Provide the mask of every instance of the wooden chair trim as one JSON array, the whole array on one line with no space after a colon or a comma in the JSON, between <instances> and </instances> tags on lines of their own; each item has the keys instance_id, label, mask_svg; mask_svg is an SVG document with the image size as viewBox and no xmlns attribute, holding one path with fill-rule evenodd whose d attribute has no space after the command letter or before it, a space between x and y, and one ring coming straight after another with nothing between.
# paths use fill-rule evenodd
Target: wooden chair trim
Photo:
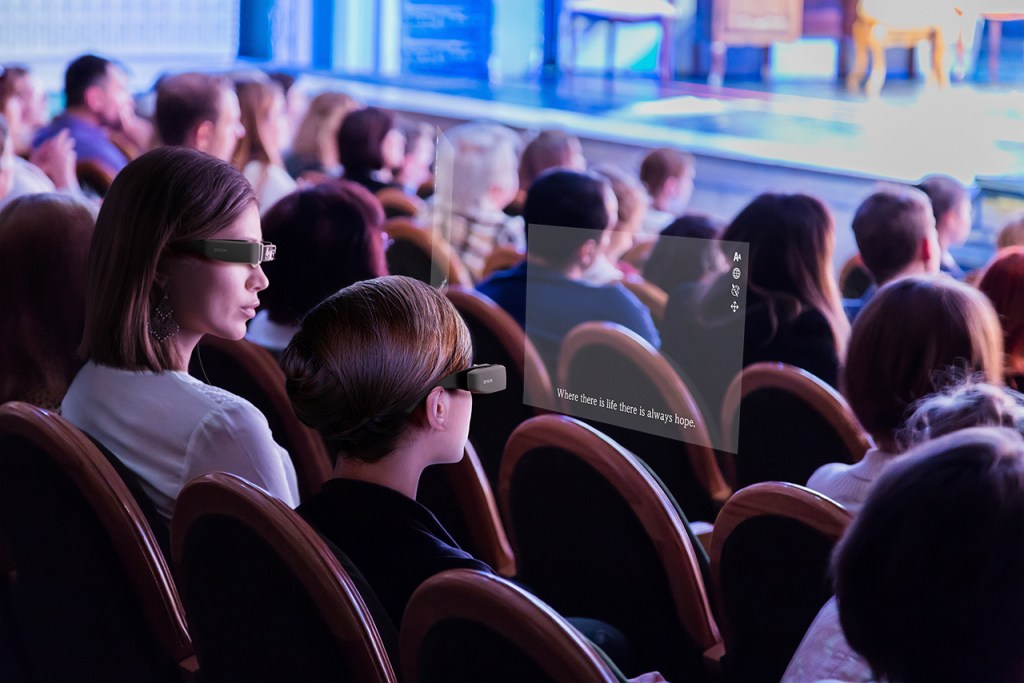
<instances>
[{"instance_id":1,"label":"wooden chair trim","mask_svg":"<svg viewBox=\"0 0 1024 683\"><path fill-rule=\"evenodd\" d=\"M668 301L668 295L663 289L639 276L629 276L622 281L623 286L635 295L649 309L653 319L657 322L663 322Z\"/></svg>"},{"instance_id":2,"label":"wooden chair trim","mask_svg":"<svg viewBox=\"0 0 1024 683\"><path fill-rule=\"evenodd\" d=\"M549 374L534 345L519 325L508 313L492 300L477 291L459 286L449 287L445 294L462 316L468 316L479 322L504 345L507 355L521 363L514 369L523 375L528 401L532 406L554 406L554 392Z\"/></svg>"},{"instance_id":3,"label":"wooden chair trim","mask_svg":"<svg viewBox=\"0 0 1024 683\"><path fill-rule=\"evenodd\" d=\"M686 451L695 475L713 501L720 506L733 492L725 480L715 457L705 420L696 402L676 371L662 354L636 333L620 325L609 322L587 322L574 327L563 341L559 355L558 374L560 386L568 387L569 370L573 359L581 349L591 346L606 346L623 355L627 360L643 370L667 403L667 408L682 416L689 415L696 425L688 430L678 427L682 445Z\"/></svg>"},{"instance_id":4,"label":"wooden chair trim","mask_svg":"<svg viewBox=\"0 0 1024 683\"><path fill-rule=\"evenodd\" d=\"M205 515L225 516L243 524L260 535L290 568L309 593L340 647L348 649L357 642L365 655L350 662L357 680L373 683L397 683L397 679L374 621L358 590L337 558L315 531L290 508L261 489L237 476L219 472L202 475L185 486L177 500L171 527L171 549L176 571L182 573L184 545L192 525Z\"/></svg>"},{"instance_id":5,"label":"wooden chair trim","mask_svg":"<svg viewBox=\"0 0 1024 683\"><path fill-rule=\"evenodd\" d=\"M587 424L563 415L542 415L526 421L511 434L502 459L499 477L499 502L505 519L511 520L510 499L511 478L520 460L529 452L538 448L553 447L565 450L597 471L604 479L613 484L637 515L645 530L654 543L672 590L677 616L696 643L705 651L721 639L713 616L696 554L676 507L666 494L663 487L633 455L613 440ZM513 548L517 548L514 527L510 527L510 534Z\"/></svg>"},{"instance_id":6,"label":"wooden chair trim","mask_svg":"<svg viewBox=\"0 0 1024 683\"><path fill-rule=\"evenodd\" d=\"M69 476L95 512L110 538L129 579L137 601L162 650L182 667L193 654L184 610L166 560L148 522L129 491L113 467L87 437L59 415L23 402L11 401L0 406L0 435L11 435L25 439L44 452Z\"/></svg>"},{"instance_id":7,"label":"wooden chair trim","mask_svg":"<svg viewBox=\"0 0 1024 683\"><path fill-rule=\"evenodd\" d=\"M541 655L534 661L554 679L562 683L613 683L619 680L588 640L550 607L518 586L500 577L469 569L452 569L431 577L414 592L406 609L400 634L400 652L407 683L420 683L418 667L423 639L432 627L446 619L465 619L484 625L508 638L529 653Z\"/></svg>"},{"instance_id":8,"label":"wooden chair trim","mask_svg":"<svg viewBox=\"0 0 1024 683\"><path fill-rule=\"evenodd\" d=\"M403 216L410 217L415 216L423 210L424 206L424 202L418 197L412 197L408 195L402 190L396 187L386 187L377 191L375 195L385 209L389 209Z\"/></svg>"},{"instance_id":9,"label":"wooden chair trim","mask_svg":"<svg viewBox=\"0 0 1024 683\"><path fill-rule=\"evenodd\" d=\"M479 558L496 570L500 575L511 578L517 574L513 552L500 517L494 495L479 459L472 445L467 442L462 460L445 468L467 525L468 531L481 554Z\"/></svg>"},{"instance_id":10,"label":"wooden chair trim","mask_svg":"<svg viewBox=\"0 0 1024 683\"><path fill-rule=\"evenodd\" d=\"M280 366L271 353L262 347L245 340L227 340L208 335L202 339L199 349L206 347L233 358L258 385L270 402L286 433L286 437L293 446L289 454L297 466L298 483L304 499L319 492L324 482L334 476L330 456L319 434L301 422L296 415L285 388L286 378Z\"/></svg>"},{"instance_id":11,"label":"wooden chair trim","mask_svg":"<svg viewBox=\"0 0 1024 683\"><path fill-rule=\"evenodd\" d=\"M799 367L777 362L762 362L746 366L729 385L723 402L721 421L723 432L723 443L735 453L736 445L732 436L742 400L752 393L764 389L774 389L788 392L818 412L838 435L855 462L859 461L873 444L870 438L864 431L848 403L839 392L819 378Z\"/></svg>"},{"instance_id":12,"label":"wooden chair trim","mask_svg":"<svg viewBox=\"0 0 1024 683\"><path fill-rule=\"evenodd\" d=\"M726 503L717 517L712 535L710 556L712 581L718 606L724 605L724 597L721 584L721 565L723 549L731 533L744 521L761 516L782 516L799 522L834 541L838 541L852 520L854 516L840 504L824 495L800 485L778 482L760 482L737 491ZM726 646L731 642L732 628L725 610L719 610L718 618Z\"/></svg>"},{"instance_id":13,"label":"wooden chair trim","mask_svg":"<svg viewBox=\"0 0 1024 683\"><path fill-rule=\"evenodd\" d=\"M841 289L851 274L858 268L865 268L862 257L859 252L857 252L850 256L843 264L840 269L838 280L839 285Z\"/></svg>"},{"instance_id":14,"label":"wooden chair trim","mask_svg":"<svg viewBox=\"0 0 1024 683\"><path fill-rule=\"evenodd\" d=\"M115 170L96 160L78 160L75 169L75 174L81 183L91 185L101 195L105 195L117 174Z\"/></svg>"},{"instance_id":15,"label":"wooden chair trim","mask_svg":"<svg viewBox=\"0 0 1024 683\"><path fill-rule=\"evenodd\" d=\"M511 268L519 264L525 258L525 254L518 251L513 247L502 245L494 248L485 260L481 273L481 280L485 279L494 272Z\"/></svg>"},{"instance_id":16,"label":"wooden chair trim","mask_svg":"<svg viewBox=\"0 0 1024 683\"><path fill-rule=\"evenodd\" d=\"M468 287L472 286L473 279L458 255L447 241L434 235L432 230L415 225L408 217L395 217L386 221L383 227L386 234L395 241L407 241L428 255L443 271L447 273L448 285L460 285Z\"/></svg>"}]
</instances>

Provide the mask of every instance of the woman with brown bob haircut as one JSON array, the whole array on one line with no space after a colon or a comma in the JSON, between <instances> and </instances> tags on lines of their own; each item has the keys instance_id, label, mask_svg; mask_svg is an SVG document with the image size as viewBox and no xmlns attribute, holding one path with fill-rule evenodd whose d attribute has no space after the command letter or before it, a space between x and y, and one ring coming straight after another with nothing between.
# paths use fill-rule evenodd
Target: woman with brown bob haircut
<instances>
[{"instance_id":1,"label":"woman with brown bob haircut","mask_svg":"<svg viewBox=\"0 0 1024 683\"><path fill-rule=\"evenodd\" d=\"M857 317L851 337L844 375L844 390L851 407L862 425L874 440L876 447L869 450L861 461L853 465L834 463L819 468L808 481L807 486L829 496L855 511L859 510L873 483L900 451L896 436L914 402L976 373L978 380L1001 385L1003 378L1002 333L994 310L983 294L946 276L912 276L897 280L883 287Z\"/></svg>"},{"instance_id":2,"label":"woman with brown bob haircut","mask_svg":"<svg viewBox=\"0 0 1024 683\"><path fill-rule=\"evenodd\" d=\"M0 376L0 403L12 400L22 400L56 411L68 386L81 365L76 353L81 341L85 312L86 265L95 219L91 208L65 195L50 193L27 195L15 199L0 212L0 301L4 301L0 323L0 356L3 366Z\"/></svg>"},{"instance_id":3,"label":"woman with brown bob haircut","mask_svg":"<svg viewBox=\"0 0 1024 683\"><path fill-rule=\"evenodd\" d=\"M340 161L344 168L344 178L360 184L375 193L387 187L402 187L394 181L393 171L401 165L405 152L405 138L391 113L375 107L369 107L348 113L343 120L337 134L337 144Z\"/></svg>"},{"instance_id":4,"label":"woman with brown bob haircut","mask_svg":"<svg viewBox=\"0 0 1024 683\"><path fill-rule=\"evenodd\" d=\"M149 152L128 164L115 178L100 210L89 256L83 350L88 360L70 386L61 407L66 418L105 446L136 474L159 513L169 520L175 498L187 481L206 472L225 471L248 479L294 507L298 500L294 469L286 452L274 442L264 416L246 400L198 381L186 373L191 355L205 334L227 339L242 339L268 281L259 264L273 258L273 246L263 243L257 206L252 188L239 171L226 162L188 148L168 147Z\"/></svg>"}]
</instances>

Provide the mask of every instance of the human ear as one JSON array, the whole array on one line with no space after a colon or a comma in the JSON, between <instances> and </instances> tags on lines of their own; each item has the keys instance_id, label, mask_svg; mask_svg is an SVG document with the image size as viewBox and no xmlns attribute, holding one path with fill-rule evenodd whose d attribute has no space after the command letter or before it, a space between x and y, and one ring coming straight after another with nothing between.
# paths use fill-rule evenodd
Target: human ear
<instances>
[{"instance_id":1,"label":"human ear","mask_svg":"<svg viewBox=\"0 0 1024 683\"><path fill-rule=\"evenodd\" d=\"M599 249L598 241L593 239L589 239L579 247L577 263L583 268L586 269L592 264L597 256Z\"/></svg>"},{"instance_id":2,"label":"human ear","mask_svg":"<svg viewBox=\"0 0 1024 683\"><path fill-rule=\"evenodd\" d=\"M198 124L192 133L194 147L199 151L204 152L209 152L213 133L214 125L213 121L206 120Z\"/></svg>"},{"instance_id":3,"label":"human ear","mask_svg":"<svg viewBox=\"0 0 1024 683\"><path fill-rule=\"evenodd\" d=\"M425 401L427 422L430 429L438 431L444 431L447 427L451 413L450 398L445 390L441 387L435 387L428 395Z\"/></svg>"}]
</instances>

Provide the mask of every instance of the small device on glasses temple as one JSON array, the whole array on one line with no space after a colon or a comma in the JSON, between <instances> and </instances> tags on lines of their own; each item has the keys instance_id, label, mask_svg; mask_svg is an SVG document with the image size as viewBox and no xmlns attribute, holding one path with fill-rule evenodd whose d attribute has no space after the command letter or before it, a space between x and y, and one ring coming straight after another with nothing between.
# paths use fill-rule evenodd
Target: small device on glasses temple
<instances>
[{"instance_id":1,"label":"small device on glasses temple","mask_svg":"<svg viewBox=\"0 0 1024 683\"><path fill-rule=\"evenodd\" d=\"M447 389L461 389L480 394L487 394L499 392L506 388L506 370L503 365L493 364L479 364L463 370L455 372L441 379L434 387L439 387ZM429 391L406 409L405 413L410 414L423 400Z\"/></svg>"},{"instance_id":2,"label":"small device on glasses temple","mask_svg":"<svg viewBox=\"0 0 1024 683\"><path fill-rule=\"evenodd\" d=\"M243 240L224 240L208 239L186 241L174 244L173 248L183 251L200 254L211 259L234 263L245 263L255 267L265 262L273 261L276 256L276 246L268 242L254 242Z\"/></svg>"}]
</instances>

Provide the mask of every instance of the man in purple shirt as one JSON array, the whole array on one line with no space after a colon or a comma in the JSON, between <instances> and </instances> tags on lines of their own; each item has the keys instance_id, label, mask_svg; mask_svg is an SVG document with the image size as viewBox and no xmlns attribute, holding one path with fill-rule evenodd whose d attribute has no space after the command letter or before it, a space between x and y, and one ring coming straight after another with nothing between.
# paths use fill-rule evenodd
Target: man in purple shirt
<instances>
[{"instance_id":1,"label":"man in purple shirt","mask_svg":"<svg viewBox=\"0 0 1024 683\"><path fill-rule=\"evenodd\" d=\"M95 161L112 173L116 173L127 164L128 160L124 153L110 141L110 131L123 129L126 117L132 116L132 101L124 71L111 61L94 55L83 55L70 63L65 74L66 109L48 125L39 131L33 141L33 147L37 147L66 128L75 142L75 150L80 161Z\"/></svg>"}]
</instances>

